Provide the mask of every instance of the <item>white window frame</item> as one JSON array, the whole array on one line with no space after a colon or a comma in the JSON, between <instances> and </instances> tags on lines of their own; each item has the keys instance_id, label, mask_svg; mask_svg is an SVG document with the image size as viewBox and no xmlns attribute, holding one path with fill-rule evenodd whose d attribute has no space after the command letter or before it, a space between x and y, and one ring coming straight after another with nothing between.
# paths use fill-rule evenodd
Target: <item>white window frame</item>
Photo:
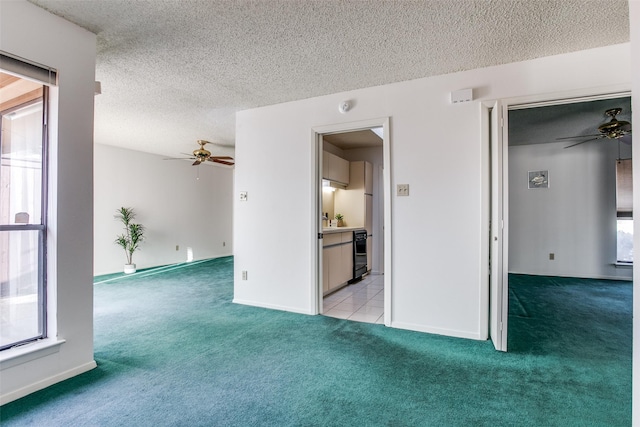
<instances>
[{"instance_id":1,"label":"white window frame","mask_svg":"<svg viewBox=\"0 0 640 427\"><path fill-rule=\"evenodd\" d=\"M41 194L40 224L0 224L0 232L38 231L38 293L39 315L39 331L38 335L0 346L0 351L14 350L28 343L46 339L51 331L51 323L49 318L51 314L50 297L50 290L47 285L48 268L47 257L47 241L49 217L49 196L50 192L49 181L49 131L48 127L49 115L49 86L55 86L57 81L57 71L37 64L30 63L0 51L0 71L43 84L42 104L43 108L42 137ZM25 103L6 111L11 111L25 106Z\"/></svg>"}]
</instances>

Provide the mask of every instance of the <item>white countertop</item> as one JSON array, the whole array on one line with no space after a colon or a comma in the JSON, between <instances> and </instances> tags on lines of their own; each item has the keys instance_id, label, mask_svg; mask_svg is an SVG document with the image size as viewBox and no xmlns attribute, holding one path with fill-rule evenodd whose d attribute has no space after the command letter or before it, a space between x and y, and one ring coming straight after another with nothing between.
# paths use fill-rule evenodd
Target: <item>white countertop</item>
<instances>
[{"instance_id":1,"label":"white countertop","mask_svg":"<svg viewBox=\"0 0 640 427\"><path fill-rule=\"evenodd\" d=\"M363 227L350 227L346 226L348 227L324 227L322 232L325 234L328 234L342 232L347 232L357 230L361 230L365 228Z\"/></svg>"}]
</instances>

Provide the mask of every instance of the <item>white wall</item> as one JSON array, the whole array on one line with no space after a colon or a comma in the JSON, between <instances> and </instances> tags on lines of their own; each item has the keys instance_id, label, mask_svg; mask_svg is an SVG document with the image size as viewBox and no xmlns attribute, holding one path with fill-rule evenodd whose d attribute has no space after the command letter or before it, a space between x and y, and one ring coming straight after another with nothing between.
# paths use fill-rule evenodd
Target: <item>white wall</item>
<instances>
[{"instance_id":1,"label":"white wall","mask_svg":"<svg viewBox=\"0 0 640 427\"><path fill-rule=\"evenodd\" d=\"M134 208L137 214L136 221L146 226L146 239L140 250L134 253L133 261L141 268L184 262L187 258L187 248L192 247L194 260L225 256L233 254L232 229L232 208L233 168L212 165L192 166L190 161L166 160L161 156L104 145L95 144L94 182L94 210L95 238L94 273L97 275L122 271L126 259L123 250L113 243L116 235L122 233L122 224L114 219L116 209L122 206Z\"/></svg>"},{"instance_id":2,"label":"white wall","mask_svg":"<svg viewBox=\"0 0 640 427\"><path fill-rule=\"evenodd\" d=\"M455 336L482 339L488 321L487 308L480 303L487 290L482 287L482 249L488 242L482 241L482 187L483 165L481 155L481 114L477 101L549 94L615 85L630 87L629 69L630 44L623 44L598 49L376 87L243 111L237 114L236 157L236 191L249 191L249 201L235 201L235 302L315 314L312 295L315 291L316 215L314 206L316 156L311 128L390 116L391 188L397 183L411 184L410 197L392 197L391 238L391 274L391 326ZM287 228L262 226L261 219L281 211L281 202L269 196L278 191L287 193ZM452 105L449 101L451 92L462 88L474 88L475 102ZM357 107L343 115L338 113L336 105L344 99L352 99ZM617 58L613 68L601 58ZM241 281L241 270L248 270L248 280Z\"/></svg>"},{"instance_id":3,"label":"white wall","mask_svg":"<svg viewBox=\"0 0 640 427\"><path fill-rule=\"evenodd\" d=\"M610 141L600 141L580 145L567 150L562 142L514 146L509 147L509 271L514 273L593 278L630 278L632 271L627 267L616 267L616 162L618 155L618 145ZM545 189L528 189L528 171L548 170L550 186ZM622 158L630 158L630 146L621 143ZM549 261L549 253L554 253L555 259Z\"/></svg>"},{"instance_id":4,"label":"white wall","mask_svg":"<svg viewBox=\"0 0 640 427\"><path fill-rule=\"evenodd\" d=\"M632 77L632 129L640 129L640 6L640 0L630 0L630 37L632 48L632 63L630 68ZM633 331L633 388L632 392L633 400L633 425L640 424L640 378L640 329L640 287L634 282L633 303L634 312ZM640 160L640 156L634 156L633 163L634 175L633 179L634 195L634 206L640 206ZM640 233L634 232L634 248L640 248ZM634 261L634 277L640 277L640 263ZM637 214L634 219L634 230L640 230L640 219Z\"/></svg>"},{"instance_id":5,"label":"white wall","mask_svg":"<svg viewBox=\"0 0 640 427\"><path fill-rule=\"evenodd\" d=\"M50 352L33 353L34 345L21 350L41 357L29 361L29 356L18 356L14 349L3 351L1 355L0 403L7 402L95 367L93 359L93 253L93 179L92 170L93 148L93 119L95 52L95 39L94 35L25 1L0 1L0 50L58 70L59 84L57 92L53 90L51 126L49 130L51 166L50 177L51 194L48 266L48 285L52 291L49 309L50 335L52 342L62 338L65 342ZM57 123L55 117L57 103Z\"/></svg>"}]
</instances>

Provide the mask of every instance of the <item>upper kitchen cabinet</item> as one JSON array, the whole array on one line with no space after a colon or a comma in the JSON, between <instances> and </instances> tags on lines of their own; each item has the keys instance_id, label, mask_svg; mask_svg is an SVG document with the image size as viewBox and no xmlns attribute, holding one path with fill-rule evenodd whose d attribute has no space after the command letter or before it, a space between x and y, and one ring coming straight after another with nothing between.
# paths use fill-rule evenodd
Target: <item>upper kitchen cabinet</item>
<instances>
[{"instance_id":1,"label":"upper kitchen cabinet","mask_svg":"<svg viewBox=\"0 0 640 427\"><path fill-rule=\"evenodd\" d=\"M346 226L353 227L364 227L370 236L372 232L372 205L373 179L372 175L373 169L371 163L364 161L355 161L350 163L350 182L346 189L335 191L334 212L343 214Z\"/></svg>"},{"instance_id":2,"label":"upper kitchen cabinet","mask_svg":"<svg viewBox=\"0 0 640 427\"><path fill-rule=\"evenodd\" d=\"M348 161L337 156L327 151L323 151L323 178L328 180L333 181L347 185L349 184L350 176L350 165Z\"/></svg>"},{"instance_id":3,"label":"upper kitchen cabinet","mask_svg":"<svg viewBox=\"0 0 640 427\"><path fill-rule=\"evenodd\" d=\"M350 163L350 181L347 190L363 190L364 194L372 195L373 191L373 175L372 177L373 169L371 163L364 161L355 161Z\"/></svg>"}]
</instances>

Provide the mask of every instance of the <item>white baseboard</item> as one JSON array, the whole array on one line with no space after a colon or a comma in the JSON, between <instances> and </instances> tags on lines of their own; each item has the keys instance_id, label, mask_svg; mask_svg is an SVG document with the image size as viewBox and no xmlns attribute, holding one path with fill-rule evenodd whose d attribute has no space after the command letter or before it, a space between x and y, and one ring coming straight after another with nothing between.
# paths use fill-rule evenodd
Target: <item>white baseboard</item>
<instances>
[{"instance_id":1,"label":"white baseboard","mask_svg":"<svg viewBox=\"0 0 640 427\"><path fill-rule=\"evenodd\" d=\"M586 279L603 280L610 280L629 281L633 281L633 277L616 276L598 275L594 275L556 274L551 273L547 274L543 273L530 273L510 271L509 270L508 274L522 275L537 276L553 277L572 278Z\"/></svg>"},{"instance_id":2,"label":"white baseboard","mask_svg":"<svg viewBox=\"0 0 640 427\"><path fill-rule=\"evenodd\" d=\"M16 390L0 396L0 405L3 405L55 384L83 373L91 370L97 367L96 361L92 361L50 377Z\"/></svg>"},{"instance_id":3,"label":"white baseboard","mask_svg":"<svg viewBox=\"0 0 640 427\"><path fill-rule=\"evenodd\" d=\"M233 299L233 303L250 306L263 308L296 313L300 314L313 315L310 311L302 310L296 307L281 306L281 305L266 304L259 302L247 300L239 299Z\"/></svg>"}]
</instances>

